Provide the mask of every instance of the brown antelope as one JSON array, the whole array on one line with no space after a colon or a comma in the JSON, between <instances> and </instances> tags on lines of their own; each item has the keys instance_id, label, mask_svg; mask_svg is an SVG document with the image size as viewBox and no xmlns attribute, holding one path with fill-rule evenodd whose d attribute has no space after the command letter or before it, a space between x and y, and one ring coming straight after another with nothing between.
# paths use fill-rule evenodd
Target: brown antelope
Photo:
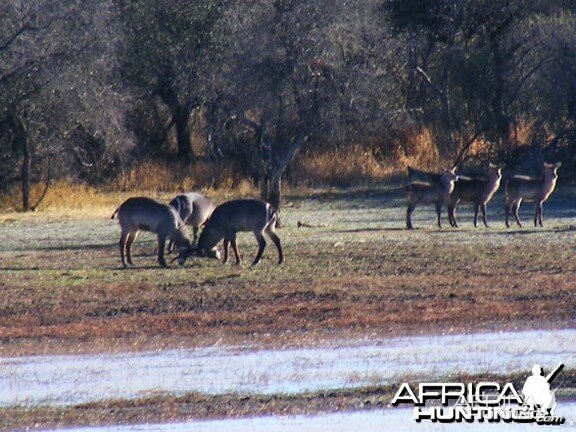
<instances>
[{"instance_id":1,"label":"brown antelope","mask_svg":"<svg viewBox=\"0 0 576 432\"><path fill-rule=\"evenodd\" d=\"M453 170L447 170L441 173L440 183L434 183L415 181L408 184L405 189L407 190L407 201L408 205L406 221L406 228L413 229L411 217L413 212L418 204L434 204L436 209L438 226L441 228L441 211L442 205L448 205L450 201L450 194L454 188L454 185L458 177Z\"/></svg>"},{"instance_id":2,"label":"brown antelope","mask_svg":"<svg viewBox=\"0 0 576 432\"><path fill-rule=\"evenodd\" d=\"M179 195L170 201L169 205L175 208L183 222L193 228L193 241L196 242L198 238L199 227L203 226L210 216L215 207L211 200L199 193L190 192L188 193ZM174 242L170 241L168 245L168 253L172 252L173 248Z\"/></svg>"},{"instance_id":3,"label":"brown antelope","mask_svg":"<svg viewBox=\"0 0 576 432\"><path fill-rule=\"evenodd\" d=\"M505 219L506 227L510 228L509 221L509 215L512 210L517 224L522 227L518 214L519 208L522 201L535 201L535 206L534 225L543 227L542 216L542 206L554 190L555 188L558 176L558 169L561 165L561 162L551 164L549 163L544 163L544 167L543 178L536 178L525 176L512 176L506 182L506 190Z\"/></svg>"},{"instance_id":4,"label":"brown antelope","mask_svg":"<svg viewBox=\"0 0 576 432\"><path fill-rule=\"evenodd\" d=\"M197 246L190 246L185 250L181 250L178 258L179 264L183 265L188 257L194 255L204 257L221 258L216 248L220 241L224 240L224 257L223 262L227 263L229 246L231 243L236 259L236 265L240 265L241 261L236 242L236 233L241 232L253 232L259 244L259 250L252 264L253 267L260 262L266 243L263 233L267 234L277 247L279 256L278 264L283 263L283 254L279 237L274 233L277 219L277 213L268 203L254 199L241 199L230 201L222 204L215 209L200 235Z\"/></svg>"},{"instance_id":5,"label":"brown antelope","mask_svg":"<svg viewBox=\"0 0 576 432\"><path fill-rule=\"evenodd\" d=\"M481 210L484 225L488 227L486 219L486 205L497 191L500 186L502 175L502 167L490 164L487 178L472 178L460 176L450 196L450 202L448 206L448 215L450 223L453 227L459 227L455 215L457 206L460 201L465 202L472 202L474 205L474 226L478 227L478 214Z\"/></svg>"},{"instance_id":6,"label":"brown antelope","mask_svg":"<svg viewBox=\"0 0 576 432\"><path fill-rule=\"evenodd\" d=\"M163 267L167 267L164 257L165 240L170 239L179 247L185 249L190 247L191 243L185 231L185 226L178 213L173 207L148 198L140 197L134 197L128 199L117 208L111 218L114 219L117 213L121 231L121 235L119 244L122 264L126 267L133 264L131 254L131 247L140 231L152 232L157 234L158 244L158 264Z\"/></svg>"}]
</instances>

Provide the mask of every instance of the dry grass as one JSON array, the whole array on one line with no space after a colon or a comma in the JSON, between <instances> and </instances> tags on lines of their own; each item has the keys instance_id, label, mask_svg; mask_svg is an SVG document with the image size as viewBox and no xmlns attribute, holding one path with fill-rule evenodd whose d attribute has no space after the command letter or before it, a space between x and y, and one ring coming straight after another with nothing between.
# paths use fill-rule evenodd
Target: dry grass
<instances>
[{"instance_id":1,"label":"dry grass","mask_svg":"<svg viewBox=\"0 0 576 432\"><path fill-rule=\"evenodd\" d=\"M329 150L321 152L311 152L297 159L292 170L292 177L302 179L299 183L307 185L323 185L348 186L379 183L394 174L396 170L391 166L377 158L375 153L372 149L361 146L353 146L353 148Z\"/></svg>"},{"instance_id":2,"label":"dry grass","mask_svg":"<svg viewBox=\"0 0 576 432\"><path fill-rule=\"evenodd\" d=\"M54 180L37 211L48 212L49 216L75 214L78 218L82 212L102 216L129 196L144 195L159 199L170 199L174 194L193 190L205 192L212 196L221 197L258 196L258 189L245 176L245 169L230 162L208 162L201 160L191 164L157 161L142 161L123 171L115 178L98 188L65 179ZM401 138L396 137L387 141L374 140L340 149L303 150L291 165L290 174L284 186L285 190L295 188L342 187L376 185L394 176L403 175L408 164L426 169L438 169L443 165L432 133L427 129L405 131ZM21 209L21 191L19 185L15 185L0 198L0 213L14 213ZM32 185L31 202L35 203L44 190L44 183ZM8 218L15 218L12 214Z\"/></svg>"},{"instance_id":3,"label":"dry grass","mask_svg":"<svg viewBox=\"0 0 576 432\"><path fill-rule=\"evenodd\" d=\"M157 184L156 180L142 183L142 188L137 188L138 181L134 180L134 188L129 190L114 190L110 187L100 190L90 186L75 183L66 179L56 181L51 185L46 196L36 211L32 213L20 213L20 198L17 188L0 199L0 222L71 219L88 219L96 217L101 218L110 217L112 213L123 201L132 196L145 196L166 202L182 191L195 190L202 192L218 201L222 201L234 197L249 196L258 196L256 188L246 180L222 189L215 189L208 187L200 188L150 188L152 184ZM42 185L34 185L32 193L33 198L41 193ZM144 172L151 167L146 164L138 176L144 178Z\"/></svg>"},{"instance_id":4,"label":"dry grass","mask_svg":"<svg viewBox=\"0 0 576 432\"><path fill-rule=\"evenodd\" d=\"M405 175L407 165L427 170L440 170L451 166L454 157L442 156L438 146L438 139L430 128L406 128L395 132L385 131L374 137L358 143L352 143L344 148L304 147L290 166L284 185L285 190L308 188L353 187L377 186L392 178ZM228 161L212 162L201 160L191 164L150 160L136 163L99 188L88 186L64 179L53 182L45 199L39 207L39 211L68 213L93 212L101 216L129 196L144 195L160 199L170 198L176 193L194 190L203 191L217 197L258 196L258 189L247 177L246 168ZM517 128L511 131L507 150L511 151L521 146L529 146L533 132L533 124L521 123ZM19 185L15 186L0 198L0 213L12 213L21 210L21 193ZM492 150L491 143L479 136L472 144L468 154L482 160L490 158ZM31 202L35 202L44 189L44 184L32 185ZM461 143L467 142L468 136L457 136L456 140Z\"/></svg>"},{"instance_id":5,"label":"dry grass","mask_svg":"<svg viewBox=\"0 0 576 432\"><path fill-rule=\"evenodd\" d=\"M17 186L9 193L3 196L0 202L0 221L5 222L20 220L34 220L43 218L50 220L65 217L103 217L117 206L124 199L130 194L115 193L113 194L100 192L95 188L81 184L76 184L68 180L64 179L53 182L42 202L35 213L24 214L19 211L21 207L19 192ZM34 185L31 192L32 202L35 202L44 185Z\"/></svg>"},{"instance_id":6,"label":"dry grass","mask_svg":"<svg viewBox=\"0 0 576 432\"><path fill-rule=\"evenodd\" d=\"M439 169L443 164L435 141L431 131L425 128L420 130L405 130L401 137L395 137L384 140L375 139L359 144L354 144L345 148L310 150L299 155L294 162L291 171L294 183L315 187L338 186L343 187L377 185L392 177L405 175L407 165L429 170Z\"/></svg>"},{"instance_id":7,"label":"dry grass","mask_svg":"<svg viewBox=\"0 0 576 432\"><path fill-rule=\"evenodd\" d=\"M243 171L232 163L210 163L199 161L191 165L158 161L144 161L121 173L117 178L108 183L103 189L110 192L123 191L150 191L165 192L186 191L204 189L212 189L233 190L243 183L244 179L239 175Z\"/></svg>"},{"instance_id":8,"label":"dry grass","mask_svg":"<svg viewBox=\"0 0 576 432\"><path fill-rule=\"evenodd\" d=\"M448 162L441 159L437 143L431 130L424 128L425 129L407 131L406 136L404 141L396 144L393 155L392 163L396 162L395 166L399 167L402 174L404 173L407 166L419 167L426 170L437 170L442 168Z\"/></svg>"}]
</instances>

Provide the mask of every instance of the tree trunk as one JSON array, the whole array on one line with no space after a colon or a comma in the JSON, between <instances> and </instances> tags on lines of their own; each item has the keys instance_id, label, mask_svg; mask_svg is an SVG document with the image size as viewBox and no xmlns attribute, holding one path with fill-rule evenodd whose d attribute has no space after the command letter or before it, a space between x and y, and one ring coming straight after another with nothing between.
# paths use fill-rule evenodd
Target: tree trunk
<instances>
[{"instance_id":1,"label":"tree trunk","mask_svg":"<svg viewBox=\"0 0 576 432\"><path fill-rule=\"evenodd\" d=\"M31 173L31 155L29 143L27 137L23 136L20 137L22 149L22 156L23 156L21 172L22 198L22 203L23 211L27 212L31 210L30 201Z\"/></svg>"},{"instance_id":2,"label":"tree trunk","mask_svg":"<svg viewBox=\"0 0 576 432\"><path fill-rule=\"evenodd\" d=\"M444 149L445 155L456 153L456 144L453 133L454 133L454 124L452 115L451 96L451 84L449 68L447 66L444 71L442 84L443 86L443 119L446 144ZM452 62L448 59L448 63Z\"/></svg>"},{"instance_id":3,"label":"tree trunk","mask_svg":"<svg viewBox=\"0 0 576 432\"><path fill-rule=\"evenodd\" d=\"M271 204L279 213L281 205L281 183L282 177L288 165L292 160L296 153L307 137L304 132L299 132L297 136L284 146L275 141L272 145L261 142L260 151L262 166L262 173L260 183L261 195L261 199ZM278 218L278 227L280 224L280 218Z\"/></svg>"},{"instance_id":4,"label":"tree trunk","mask_svg":"<svg viewBox=\"0 0 576 432\"><path fill-rule=\"evenodd\" d=\"M270 184L270 176L266 173L261 173L259 181L260 191L260 198L264 201L268 202L269 198Z\"/></svg>"},{"instance_id":5,"label":"tree trunk","mask_svg":"<svg viewBox=\"0 0 576 432\"><path fill-rule=\"evenodd\" d=\"M170 85L164 85L159 89L158 94L169 109L176 129L177 145L177 153L179 158L188 161L192 161L193 157L189 126L188 126L191 110L190 108L181 104L175 91Z\"/></svg>"},{"instance_id":6,"label":"tree trunk","mask_svg":"<svg viewBox=\"0 0 576 432\"><path fill-rule=\"evenodd\" d=\"M218 134L220 124L219 123L220 117L218 111L218 107L215 102L207 104L205 111L205 131L206 153L208 155L213 159L223 159L223 154L220 145L220 137Z\"/></svg>"},{"instance_id":7,"label":"tree trunk","mask_svg":"<svg viewBox=\"0 0 576 432\"><path fill-rule=\"evenodd\" d=\"M262 200L268 202L273 208L277 210L277 227L281 226L280 216L281 194L281 181L283 170L281 171L277 171L273 173L267 172L261 176L260 183L260 196Z\"/></svg>"},{"instance_id":8,"label":"tree trunk","mask_svg":"<svg viewBox=\"0 0 576 432\"><path fill-rule=\"evenodd\" d=\"M494 63L494 93L491 102L496 129L499 139L505 141L508 137L509 125L503 109L504 81L504 63L496 35L490 35L490 42Z\"/></svg>"},{"instance_id":9,"label":"tree trunk","mask_svg":"<svg viewBox=\"0 0 576 432\"><path fill-rule=\"evenodd\" d=\"M175 123L177 140L177 147L178 157L182 160L189 161L193 160L192 145L190 137L190 132L188 123L189 119L189 112L186 110L179 110L177 113L173 113Z\"/></svg>"},{"instance_id":10,"label":"tree trunk","mask_svg":"<svg viewBox=\"0 0 576 432\"><path fill-rule=\"evenodd\" d=\"M281 202L281 183L282 173L278 172L271 175L266 175L260 183L261 197L263 200L271 204L274 208L279 210Z\"/></svg>"},{"instance_id":11,"label":"tree trunk","mask_svg":"<svg viewBox=\"0 0 576 432\"><path fill-rule=\"evenodd\" d=\"M282 173L273 174L270 182L269 199L269 203L275 208L279 210L281 201L281 185Z\"/></svg>"},{"instance_id":12,"label":"tree trunk","mask_svg":"<svg viewBox=\"0 0 576 432\"><path fill-rule=\"evenodd\" d=\"M32 150L27 135L26 127L19 114L13 113L9 115L9 123L10 123L13 135L12 139L17 148L21 149L22 161L20 169L20 175L19 179L21 184L22 204L22 210L26 212L31 210L30 197L31 182Z\"/></svg>"}]
</instances>

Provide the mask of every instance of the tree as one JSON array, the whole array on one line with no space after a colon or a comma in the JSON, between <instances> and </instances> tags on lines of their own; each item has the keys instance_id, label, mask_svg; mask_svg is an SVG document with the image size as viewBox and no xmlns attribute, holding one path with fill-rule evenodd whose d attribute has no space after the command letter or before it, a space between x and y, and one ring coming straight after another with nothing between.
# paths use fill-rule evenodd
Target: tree
<instances>
[{"instance_id":1,"label":"tree","mask_svg":"<svg viewBox=\"0 0 576 432\"><path fill-rule=\"evenodd\" d=\"M222 33L217 41L220 45L215 62L220 65L222 71L214 81L218 84L219 109L225 111L221 128L236 127L236 146L251 143L255 151L246 150L247 160L258 174L262 198L279 209L281 198L281 179L293 157L305 141L329 132L341 116L342 96L342 81L338 76L343 59L337 54L338 46L331 42L329 32L340 9L339 1L319 2L308 0L275 0L246 3L237 1L231 4L220 24ZM248 141L239 137L249 135Z\"/></svg>"},{"instance_id":2,"label":"tree","mask_svg":"<svg viewBox=\"0 0 576 432\"><path fill-rule=\"evenodd\" d=\"M110 142L127 138L118 133L122 128L122 108L116 93L108 81L114 69L112 34L118 29L114 26L109 2L95 1L48 1L24 2L10 0L1 4L0 16L5 20L0 31L0 50L2 57L0 64L0 128L3 167L0 181L4 189L16 180L22 183L22 206L25 211L34 209L38 204L30 201L30 190L32 181L39 178L43 167L51 171L54 163L64 172L68 157L74 150L66 153L67 131L78 122L95 134L108 138Z\"/></svg>"},{"instance_id":3,"label":"tree","mask_svg":"<svg viewBox=\"0 0 576 432\"><path fill-rule=\"evenodd\" d=\"M502 2L495 0L474 1L470 0L449 1L441 0L393 0L385 3L385 7L397 31L408 35L411 46L407 73L411 78L411 96L419 100L426 109L428 122L435 125L447 138L443 146L445 154L452 154L457 163L462 162L466 152L477 137L482 137L493 142L496 149L509 141L512 129L520 117L513 111L519 92L524 90L528 77L537 73L545 57L538 59L533 65L528 65L523 61L535 48L533 35L523 30L535 16L557 13L561 8L539 0L517 0Z\"/></svg>"},{"instance_id":4,"label":"tree","mask_svg":"<svg viewBox=\"0 0 576 432\"><path fill-rule=\"evenodd\" d=\"M171 117L170 126L175 128L179 159L190 161L194 158L191 145L189 124L191 112L202 104L201 89L203 83L198 80L205 62L206 50L214 23L220 15L222 0L154 0L143 2L136 2L129 0L116 0L127 34L127 43L122 54L122 70L126 84L140 89L142 98L152 107L157 97L168 107Z\"/></svg>"}]
</instances>

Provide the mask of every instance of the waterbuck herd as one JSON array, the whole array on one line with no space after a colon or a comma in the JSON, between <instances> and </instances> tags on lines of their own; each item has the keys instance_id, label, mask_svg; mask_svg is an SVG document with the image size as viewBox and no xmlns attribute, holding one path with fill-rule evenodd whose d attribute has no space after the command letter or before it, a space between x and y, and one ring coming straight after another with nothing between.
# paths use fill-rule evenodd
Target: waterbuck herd
<instances>
[{"instance_id":1,"label":"waterbuck herd","mask_svg":"<svg viewBox=\"0 0 576 432\"><path fill-rule=\"evenodd\" d=\"M487 174L481 176L471 177L456 174L454 169L445 171L439 174L422 171L409 167L408 172L409 181L406 186L408 207L405 226L409 229L413 229L411 217L414 210L418 204L434 204L436 209L438 226L441 227L441 210L443 206L447 206L449 223L454 227L459 227L455 215L458 202L469 202L474 204L474 226L478 227L478 214L481 210L484 225L488 227L486 219L486 205L499 188L502 181L502 167L490 164ZM509 219L510 211L513 212L517 225L522 227L518 214L519 208L522 201L535 202L534 226L542 225L542 206L551 194L555 188L558 176L559 163L544 163L542 169L543 177L533 177L518 175L508 176L505 181L505 219L506 227L510 228Z\"/></svg>"},{"instance_id":2,"label":"waterbuck herd","mask_svg":"<svg viewBox=\"0 0 576 432\"><path fill-rule=\"evenodd\" d=\"M192 192L176 196L168 205L149 198L140 197L129 198L117 208L111 219L117 216L121 229L121 235L119 244L122 266L132 265L131 248L140 230L155 233L158 241L158 263L163 267L167 266L164 255L165 244L169 240L168 253L172 252L174 245L178 248L178 255L175 259L182 265L192 256L220 259L221 255L216 247L223 240L224 252L223 263L227 262L230 244L235 255L236 265L241 265L236 239L238 232L252 232L257 239L259 250L251 265L257 265L261 260L266 244L264 233L271 239L277 248L279 257L278 264L283 262L283 252L280 239L275 232L278 219L277 211L267 203L256 199L239 199L226 202L216 207L210 200L202 194ZM412 215L418 205L435 205L437 223L440 228L442 207L447 206L449 224L457 228L456 211L460 202L472 203L474 207L474 226L478 227L478 216L481 211L483 224L487 227L486 206L503 182L505 186L505 224L509 227L509 217L512 212L518 225L522 226L518 213L521 201L535 201L534 226L542 226L542 205L552 193L556 185L560 163L544 163L541 177L510 175L503 181L502 166L490 165L488 171L482 175L468 176L457 174L454 169L438 173L427 172L408 167L408 181L406 185L407 201L406 227L413 230ZM186 226L193 227L193 240L187 235ZM199 227L204 227L199 237Z\"/></svg>"}]
</instances>

